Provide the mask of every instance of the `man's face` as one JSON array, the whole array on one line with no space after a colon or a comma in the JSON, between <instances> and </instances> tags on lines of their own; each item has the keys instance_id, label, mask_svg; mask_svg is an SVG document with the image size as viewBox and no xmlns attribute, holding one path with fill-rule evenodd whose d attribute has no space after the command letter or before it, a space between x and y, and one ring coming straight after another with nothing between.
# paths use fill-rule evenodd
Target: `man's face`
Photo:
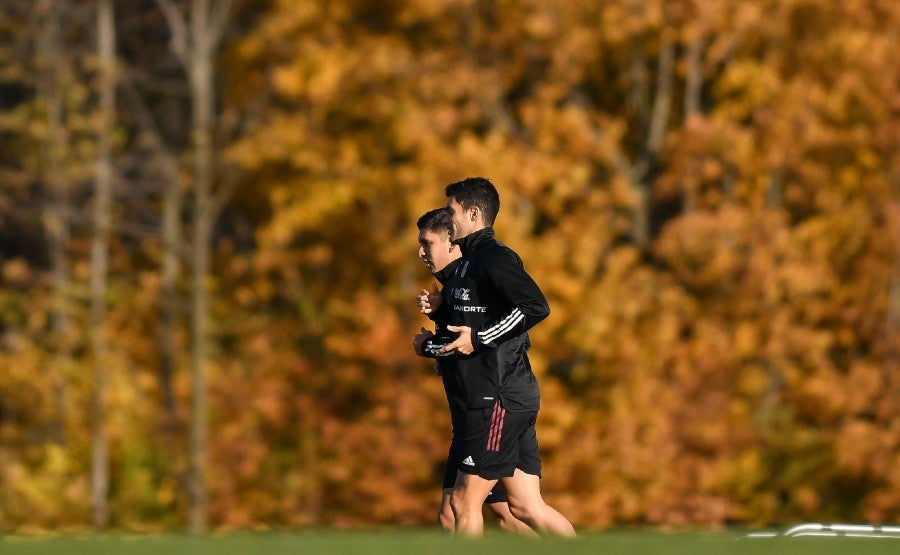
<instances>
[{"instance_id":1,"label":"man's face","mask_svg":"<svg viewBox=\"0 0 900 555\"><path fill-rule=\"evenodd\" d=\"M473 217L473 210L465 210L461 204L457 202L454 197L449 197L447 206L452 212L452 240L456 241L471 234L475 229L475 221Z\"/></svg>"},{"instance_id":2,"label":"man's face","mask_svg":"<svg viewBox=\"0 0 900 555\"><path fill-rule=\"evenodd\" d=\"M418 255L423 261L431 272L435 273L440 271L459 256L459 248L450 243L449 233L445 232L436 232L426 229L422 229L419 233L418 240L419 244Z\"/></svg>"}]
</instances>

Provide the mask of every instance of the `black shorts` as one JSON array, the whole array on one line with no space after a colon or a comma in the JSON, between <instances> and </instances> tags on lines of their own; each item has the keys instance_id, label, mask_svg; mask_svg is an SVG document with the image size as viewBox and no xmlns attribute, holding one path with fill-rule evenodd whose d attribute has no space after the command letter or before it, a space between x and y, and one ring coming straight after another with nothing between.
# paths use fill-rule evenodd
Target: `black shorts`
<instances>
[{"instance_id":1,"label":"black shorts","mask_svg":"<svg viewBox=\"0 0 900 555\"><path fill-rule=\"evenodd\" d=\"M442 486L442 490L452 489L455 484L457 476L459 463L462 459L462 443L455 436L451 443L448 455ZM507 492L502 484L498 482L491 491L485 501L488 504L508 502Z\"/></svg>"},{"instance_id":2,"label":"black shorts","mask_svg":"<svg viewBox=\"0 0 900 555\"><path fill-rule=\"evenodd\" d=\"M498 400L492 408L467 410L461 436L462 451L457 467L462 473L473 474L489 480L512 476L517 468L528 474L541 476L541 462L535 428L537 411L521 412L508 412Z\"/></svg>"}]
</instances>

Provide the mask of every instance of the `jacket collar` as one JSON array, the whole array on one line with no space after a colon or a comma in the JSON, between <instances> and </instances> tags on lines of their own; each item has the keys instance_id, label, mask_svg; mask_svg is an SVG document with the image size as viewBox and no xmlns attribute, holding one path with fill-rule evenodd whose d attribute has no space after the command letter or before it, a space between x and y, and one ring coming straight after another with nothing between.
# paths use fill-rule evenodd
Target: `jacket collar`
<instances>
[{"instance_id":1,"label":"jacket collar","mask_svg":"<svg viewBox=\"0 0 900 555\"><path fill-rule=\"evenodd\" d=\"M441 270L433 274L436 279L442 284L446 283L446 282L453 274L461 259L457 258L449 263Z\"/></svg>"},{"instance_id":2,"label":"jacket collar","mask_svg":"<svg viewBox=\"0 0 900 555\"><path fill-rule=\"evenodd\" d=\"M492 227L486 227L456 241L453 242L461 247L464 256L470 252L478 248L479 246L494 240L494 231Z\"/></svg>"}]
</instances>

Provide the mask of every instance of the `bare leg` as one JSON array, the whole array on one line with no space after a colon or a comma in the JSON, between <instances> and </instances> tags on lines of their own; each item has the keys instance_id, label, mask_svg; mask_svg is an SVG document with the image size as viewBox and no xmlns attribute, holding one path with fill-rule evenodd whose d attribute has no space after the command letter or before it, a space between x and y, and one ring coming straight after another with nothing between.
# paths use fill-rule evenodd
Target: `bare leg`
<instances>
[{"instance_id":1,"label":"bare leg","mask_svg":"<svg viewBox=\"0 0 900 555\"><path fill-rule=\"evenodd\" d=\"M452 488L442 490L442 497L437 519L438 523L443 529L451 532L455 530L455 520L450 503L450 499Z\"/></svg>"},{"instance_id":2,"label":"bare leg","mask_svg":"<svg viewBox=\"0 0 900 555\"><path fill-rule=\"evenodd\" d=\"M468 536L479 536L483 534L484 523L482 513L482 506L490 491L496 483L496 480L487 480L476 475L460 473L450 499L451 505L455 518L456 532Z\"/></svg>"},{"instance_id":3,"label":"bare leg","mask_svg":"<svg viewBox=\"0 0 900 555\"><path fill-rule=\"evenodd\" d=\"M573 526L566 518L555 509L546 504L540 493L540 478L535 475L528 474L516 469L512 478L503 478L502 482L508 493L510 511L512 515L540 531L567 537L575 537L575 532Z\"/></svg>"},{"instance_id":4,"label":"bare leg","mask_svg":"<svg viewBox=\"0 0 900 555\"><path fill-rule=\"evenodd\" d=\"M531 536L537 536L536 532L524 522L514 517L511 513L508 503L504 502L498 502L496 503L489 503L488 506L492 512L500 528L505 531L522 535Z\"/></svg>"}]
</instances>

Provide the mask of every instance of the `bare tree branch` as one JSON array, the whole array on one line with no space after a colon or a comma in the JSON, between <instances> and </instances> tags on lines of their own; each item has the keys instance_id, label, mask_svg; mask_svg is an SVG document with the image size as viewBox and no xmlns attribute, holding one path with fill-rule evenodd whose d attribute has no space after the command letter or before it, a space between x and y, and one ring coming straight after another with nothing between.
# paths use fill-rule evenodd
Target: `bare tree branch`
<instances>
[{"instance_id":1,"label":"bare tree branch","mask_svg":"<svg viewBox=\"0 0 900 555\"><path fill-rule=\"evenodd\" d=\"M647 140L647 154L655 157L662 148L670 112L674 77L675 55L675 49L670 30L665 22L666 26L662 31L660 51L657 72L657 84Z\"/></svg>"},{"instance_id":2,"label":"bare tree branch","mask_svg":"<svg viewBox=\"0 0 900 555\"><path fill-rule=\"evenodd\" d=\"M218 218L231 196L237 185L238 180L233 178L224 181L222 185L216 190L210 200L210 208L214 219Z\"/></svg>"},{"instance_id":3,"label":"bare tree branch","mask_svg":"<svg viewBox=\"0 0 900 555\"><path fill-rule=\"evenodd\" d=\"M168 23L171 34L171 49L185 66L187 65L188 37L187 28L184 15L171 0L156 0L156 2L162 12Z\"/></svg>"},{"instance_id":4,"label":"bare tree branch","mask_svg":"<svg viewBox=\"0 0 900 555\"><path fill-rule=\"evenodd\" d=\"M235 0L220 0L214 7L211 16L212 20L210 24L210 29L212 37L211 40L213 44L218 44L222 37L227 26L228 19L235 4Z\"/></svg>"},{"instance_id":5,"label":"bare tree branch","mask_svg":"<svg viewBox=\"0 0 900 555\"><path fill-rule=\"evenodd\" d=\"M684 106L685 118L689 119L700 114L700 101L703 79L703 50L706 44L706 38L701 32L695 39L690 42L687 54L687 70L685 90Z\"/></svg>"},{"instance_id":6,"label":"bare tree branch","mask_svg":"<svg viewBox=\"0 0 900 555\"><path fill-rule=\"evenodd\" d=\"M133 114L142 130L146 133L150 140L150 145L155 155L160 159L165 179L172 183L179 179L179 170L177 158L170 150L162 139L162 134L143 98L134 85L127 72L123 72L123 77L120 81L121 87L133 109ZM181 254L190 254L190 245L186 237L179 233L178 249Z\"/></svg>"}]
</instances>

